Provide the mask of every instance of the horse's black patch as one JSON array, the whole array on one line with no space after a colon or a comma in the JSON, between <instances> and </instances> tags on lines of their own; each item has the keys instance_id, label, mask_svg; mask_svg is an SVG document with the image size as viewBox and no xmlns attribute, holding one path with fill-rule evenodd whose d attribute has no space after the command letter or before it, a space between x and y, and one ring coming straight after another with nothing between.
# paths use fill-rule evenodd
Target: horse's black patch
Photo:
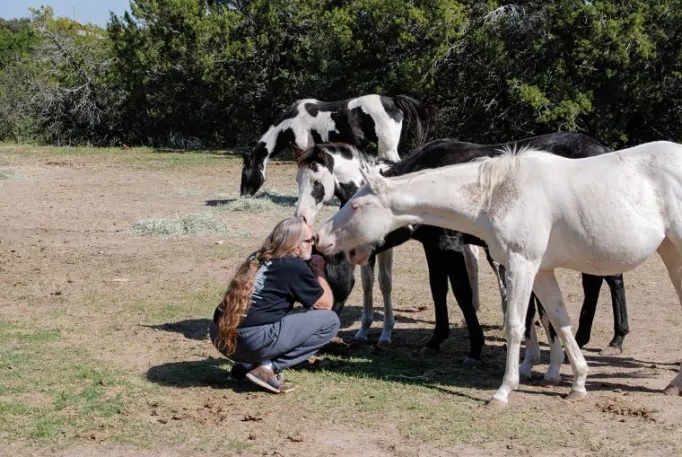
<instances>
[{"instance_id":1,"label":"horse's black patch","mask_svg":"<svg viewBox=\"0 0 682 457\"><path fill-rule=\"evenodd\" d=\"M303 106L309 114L313 117L317 116L320 110L317 104L311 103L307 103Z\"/></svg>"},{"instance_id":2,"label":"horse's black patch","mask_svg":"<svg viewBox=\"0 0 682 457\"><path fill-rule=\"evenodd\" d=\"M311 129L310 132L313 139L313 143L315 144L319 144L323 143L322 138L318 131Z\"/></svg>"},{"instance_id":3,"label":"horse's black patch","mask_svg":"<svg viewBox=\"0 0 682 457\"><path fill-rule=\"evenodd\" d=\"M315 181L313 184L313 188L311 196L315 199L316 204L318 204L323 201L325 195L325 191L324 187L320 181Z\"/></svg>"},{"instance_id":4,"label":"horse's black patch","mask_svg":"<svg viewBox=\"0 0 682 457\"><path fill-rule=\"evenodd\" d=\"M359 143L360 139L355 136L355 131L351 125L352 120L348 110L344 108L331 114L331 118L334 122L336 129L329 132L329 142L337 142L349 144L357 147L361 147Z\"/></svg>"},{"instance_id":5,"label":"horse's black patch","mask_svg":"<svg viewBox=\"0 0 682 457\"><path fill-rule=\"evenodd\" d=\"M376 124L371 116L358 107L351 110L349 116L351 120L349 126L354 136L356 137L357 147L364 149L372 142L376 143L378 139L375 128Z\"/></svg>"},{"instance_id":6,"label":"horse's black patch","mask_svg":"<svg viewBox=\"0 0 682 457\"><path fill-rule=\"evenodd\" d=\"M311 163L319 164L327 168L331 172L333 172L334 166L334 160L332 156L325 151L326 146L322 146L316 145L310 157ZM317 169L313 170L317 172Z\"/></svg>"},{"instance_id":7,"label":"horse's black patch","mask_svg":"<svg viewBox=\"0 0 682 457\"><path fill-rule=\"evenodd\" d=\"M261 162L268 156L268 152L266 147L266 143L260 140L254 149L254 150L253 154L255 158L260 159L259 162L263 163Z\"/></svg>"},{"instance_id":8,"label":"horse's black patch","mask_svg":"<svg viewBox=\"0 0 682 457\"><path fill-rule=\"evenodd\" d=\"M352 182L346 183L337 183L335 190L335 194L342 204L344 204L357 192L358 188L356 184Z\"/></svg>"},{"instance_id":9,"label":"horse's black patch","mask_svg":"<svg viewBox=\"0 0 682 457\"><path fill-rule=\"evenodd\" d=\"M298 114L298 102L296 102L284 109L271 125L276 126L285 120L295 118Z\"/></svg>"},{"instance_id":10,"label":"horse's black patch","mask_svg":"<svg viewBox=\"0 0 682 457\"><path fill-rule=\"evenodd\" d=\"M290 144L295 142L295 134L292 128L287 129L282 131L278 133L276 143L273 151L280 151L289 146Z\"/></svg>"},{"instance_id":11,"label":"horse's black patch","mask_svg":"<svg viewBox=\"0 0 682 457\"><path fill-rule=\"evenodd\" d=\"M404 116L402 111L395 105L394 101L390 97L380 96L380 100L385 111L393 120L397 122L401 122Z\"/></svg>"},{"instance_id":12,"label":"horse's black patch","mask_svg":"<svg viewBox=\"0 0 682 457\"><path fill-rule=\"evenodd\" d=\"M337 144L333 146L333 152L338 154L342 157L348 160L352 160L354 156L351 147L346 144Z\"/></svg>"}]
</instances>

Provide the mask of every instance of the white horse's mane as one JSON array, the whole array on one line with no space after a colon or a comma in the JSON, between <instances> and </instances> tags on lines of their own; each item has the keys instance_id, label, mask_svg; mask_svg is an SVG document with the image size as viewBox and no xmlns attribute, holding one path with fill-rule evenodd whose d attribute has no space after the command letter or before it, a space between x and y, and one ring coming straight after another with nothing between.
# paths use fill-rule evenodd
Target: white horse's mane
<instances>
[{"instance_id":1,"label":"white horse's mane","mask_svg":"<svg viewBox=\"0 0 682 457\"><path fill-rule=\"evenodd\" d=\"M501 153L499 156L478 158L473 160L481 162L479 170L479 184L482 190L482 196L489 210L493 194L498 187L503 183L509 180L516 180L519 166L525 158L549 153L530 146L519 146L516 144L512 145L505 145L496 151Z\"/></svg>"}]
</instances>

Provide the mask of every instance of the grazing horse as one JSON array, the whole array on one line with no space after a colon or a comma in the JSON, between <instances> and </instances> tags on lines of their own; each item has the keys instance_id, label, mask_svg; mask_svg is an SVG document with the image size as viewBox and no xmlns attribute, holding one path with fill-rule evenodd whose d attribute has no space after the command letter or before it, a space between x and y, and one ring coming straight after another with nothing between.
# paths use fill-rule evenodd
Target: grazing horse
<instances>
[{"instance_id":1,"label":"grazing horse","mask_svg":"<svg viewBox=\"0 0 682 457\"><path fill-rule=\"evenodd\" d=\"M518 387L520 343L524 332L524 321L531 293L535 292L564 345L574 374L569 401L586 397L587 364L571 332L570 321L554 272L555 268L566 268L597 275L611 275L630 270L642 264L656 251L661 256L682 305L682 145L661 141L584 159L570 159L532 150L527 150L478 161L387 178L375 172L368 172L365 186L337 213L319 228L317 244L321 252L330 253L377 241L396 228L412 224L429 224L469 233L485 241L493 258L506 267L508 310L505 318L507 347L506 369L502 384L488 403L489 408L507 406L510 392ZM682 395L682 368L664 391L670 395Z\"/></svg>"},{"instance_id":2,"label":"grazing horse","mask_svg":"<svg viewBox=\"0 0 682 457\"><path fill-rule=\"evenodd\" d=\"M322 205L336 196L343 206L364 182L356 180L361 177L359 164L363 164L381 170L386 170L396 163L391 161L366 155L354 147L344 143L316 145L307 150L293 147L298 162L297 181L299 191L295 215L304 217L309 224L313 224ZM378 341L378 345L387 345L391 343L392 330L394 326L394 319L391 300L392 282L391 273L393 256L391 250L384 250L380 255L376 256L379 267L379 284L384 303L384 320L382 332ZM373 317L374 262L361 266L361 277L363 288L363 310L360 328L355 336L356 341L366 342ZM344 276L330 279L330 285L337 279L345 280Z\"/></svg>"},{"instance_id":3,"label":"grazing horse","mask_svg":"<svg viewBox=\"0 0 682 457\"><path fill-rule=\"evenodd\" d=\"M284 110L261 138L252 152L244 154L240 190L242 196L255 194L265 181L265 172L268 160L292 144L305 150L316 144L330 142L341 142L364 148L376 141L379 157L395 161L399 161L398 149L403 121L414 125L418 144L423 144L429 128L429 111L426 105L411 97L400 95L393 97L382 96L373 94L341 101L325 102L313 99L299 100Z\"/></svg>"}]
</instances>

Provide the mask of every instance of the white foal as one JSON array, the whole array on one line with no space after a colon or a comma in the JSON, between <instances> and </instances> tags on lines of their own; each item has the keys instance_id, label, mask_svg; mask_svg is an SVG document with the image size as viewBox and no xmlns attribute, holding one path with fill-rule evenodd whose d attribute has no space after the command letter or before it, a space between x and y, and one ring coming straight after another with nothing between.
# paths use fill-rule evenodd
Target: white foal
<instances>
[{"instance_id":1,"label":"white foal","mask_svg":"<svg viewBox=\"0 0 682 457\"><path fill-rule=\"evenodd\" d=\"M474 235L486 242L492 257L506 267L508 303L506 318L507 350L506 369L502 384L488 404L493 407L506 405L511 391L518 387L520 374L519 357L529 299L534 290L565 347L574 375L569 400L586 396L587 364L571 332L570 322L554 272L555 268L567 268L599 276L621 273L635 268L657 251L661 257L682 303L682 146L668 142L654 142L600 156L582 159L567 159L545 153L530 151L459 165L413 173L389 179L371 171L366 174L367 184L343 208L318 230L318 249L330 253L381 240L389 231L410 224L436 225ZM682 391L682 368L664 392L677 395Z\"/></svg>"}]
</instances>

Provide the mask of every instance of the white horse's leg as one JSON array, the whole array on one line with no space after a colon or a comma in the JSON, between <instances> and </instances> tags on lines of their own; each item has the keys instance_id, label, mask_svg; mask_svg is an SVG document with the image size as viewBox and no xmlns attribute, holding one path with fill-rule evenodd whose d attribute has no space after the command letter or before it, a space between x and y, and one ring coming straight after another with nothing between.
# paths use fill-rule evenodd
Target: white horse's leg
<instances>
[{"instance_id":1,"label":"white horse's leg","mask_svg":"<svg viewBox=\"0 0 682 457\"><path fill-rule=\"evenodd\" d=\"M541 303L538 305L538 313L542 324L548 339L548 343L550 347L550 363L544 376L544 380L549 383L557 384L561 382L560 369L564 361L564 353L560 339L551 325L547 316Z\"/></svg>"},{"instance_id":2,"label":"white horse's leg","mask_svg":"<svg viewBox=\"0 0 682 457\"><path fill-rule=\"evenodd\" d=\"M547 316L564 344L574 375L574 381L567 399L574 400L586 397L585 383L588 369L587 364L571 330L570 319L564 305L560 289L552 270L538 272L534 285L534 291L540 301L543 305ZM558 367L555 373L558 377Z\"/></svg>"},{"instance_id":3,"label":"white horse's leg","mask_svg":"<svg viewBox=\"0 0 682 457\"><path fill-rule=\"evenodd\" d=\"M479 288L478 278L479 276L479 247L475 245L463 245L462 248L465 262L472 292L472 301L475 311L478 313L480 307Z\"/></svg>"},{"instance_id":4,"label":"white horse's leg","mask_svg":"<svg viewBox=\"0 0 682 457\"><path fill-rule=\"evenodd\" d=\"M395 323L393 314L391 297L392 289L392 274L393 250L390 249L377 255L377 262L379 270L378 275L380 291L381 289L384 305L384 314L383 329L378 342L379 345L390 345L393 328Z\"/></svg>"},{"instance_id":5,"label":"white horse's leg","mask_svg":"<svg viewBox=\"0 0 682 457\"><path fill-rule=\"evenodd\" d=\"M681 304L682 306L682 249L680 249L668 239L666 238L658 248L658 252L667 269L672 282L678 295ZM682 366L681 364L679 372L663 392L668 395L682 395ZM682 246L681 242L678 246Z\"/></svg>"},{"instance_id":6,"label":"white horse's leg","mask_svg":"<svg viewBox=\"0 0 682 457\"><path fill-rule=\"evenodd\" d=\"M519 386L519 362L521 341L524 337L525 318L535 275L537 271L537 265L531 262L517 254L512 254L509 258L506 271L507 281L507 290L509 299L505 325L506 329L507 348L506 369L502 384L488 403L488 407L502 407L507 405L510 392Z\"/></svg>"},{"instance_id":7,"label":"white horse's leg","mask_svg":"<svg viewBox=\"0 0 682 457\"><path fill-rule=\"evenodd\" d=\"M354 338L356 341L363 342L367 341L369 329L373 321L373 296L374 274L373 266L368 264L361 266L361 279L363 291L363 310L361 318L361 326Z\"/></svg>"}]
</instances>

